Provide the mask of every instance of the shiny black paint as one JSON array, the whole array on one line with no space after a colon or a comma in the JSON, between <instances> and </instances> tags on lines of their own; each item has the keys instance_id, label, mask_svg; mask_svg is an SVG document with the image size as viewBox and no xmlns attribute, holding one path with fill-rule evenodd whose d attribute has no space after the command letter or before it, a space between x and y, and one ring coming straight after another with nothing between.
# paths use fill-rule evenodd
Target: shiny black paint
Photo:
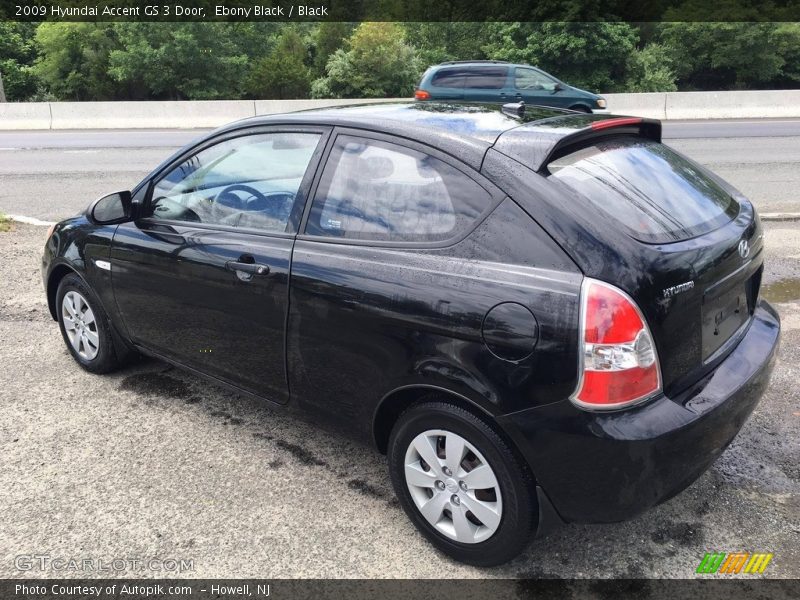
<instances>
[{"instance_id":1,"label":"shiny black paint","mask_svg":"<svg viewBox=\"0 0 800 600\"><path fill-rule=\"evenodd\" d=\"M410 385L430 385L450 390L474 402L489 414L499 414L564 399L576 386L578 296L582 277L547 236L539 237L525 225L525 215L511 200L505 200L470 237L446 250L410 250L341 244L333 252L329 244L310 238L298 239L294 248L287 339L290 387L297 402L368 424L376 402L392 391ZM537 351L521 361L499 360L482 341L481 327L486 314L499 303L517 302L536 315L539 330ZM528 255L525 264L511 265L493 262L475 253L473 238L503 239ZM531 314L518 323L514 312L504 324L507 329L527 330ZM499 351L513 354L516 350L516 339L506 339ZM567 270L557 271L551 266L557 261Z\"/></svg>"},{"instance_id":2,"label":"shiny black paint","mask_svg":"<svg viewBox=\"0 0 800 600\"><path fill-rule=\"evenodd\" d=\"M114 296L120 316L132 341L163 356L281 403L288 402L284 356L284 329L288 295L290 262L293 240L291 236L269 236L200 228L187 224L164 224L154 220L143 219L118 226L111 254ZM269 267L269 272L243 281L237 273L226 267L227 262L243 259Z\"/></svg>"},{"instance_id":3,"label":"shiny black paint","mask_svg":"<svg viewBox=\"0 0 800 600\"><path fill-rule=\"evenodd\" d=\"M665 393L670 397L715 368L724 355L705 363L702 354L702 325L703 305L707 288L743 266L738 282L756 275L763 263L763 234L751 204L725 183L740 205L739 214L726 225L702 236L668 244L646 244L619 232L619 226L600 211L587 211L584 204L567 189L490 148L482 171L504 189L543 227L576 262L585 275L612 283L625 291L637 301L653 334L660 361ZM690 291L665 298L664 289L692 280L696 286ZM737 246L740 239L748 239L751 249L747 262L738 255Z\"/></svg>"},{"instance_id":4,"label":"shiny black paint","mask_svg":"<svg viewBox=\"0 0 800 600\"><path fill-rule=\"evenodd\" d=\"M632 409L610 413L593 413L579 410L569 401L498 418L507 429L516 431L523 443L521 449L530 462L539 482L565 521L612 522L625 520L679 493L705 471L730 443L754 408L766 388L777 355L780 327L778 315L763 301L756 311L745 337L713 373L699 381L690 390L670 400L664 397Z\"/></svg>"},{"instance_id":5,"label":"shiny black paint","mask_svg":"<svg viewBox=\"0 0 800 600\"><path fill-rule=\"evenodd\" d=\"M538 172L552 158L567 147L583 143L593 138L609 135L608 130L595 131L590 128L592 124L610 119L608 115L583 114L553 116L540 121L525 121L518 127L507 130L499 135L492 149L513 159ZM658 142L661 142L661 125L659 121L648 119L642 119L638 124L614 128L614 135L628 133L639 135Z\"/></svg>"},{"instance_id":6,"label":"shiny black paint","mask_svg":"<svg viewBox=\"0 0 800 600\"><path fill-rule=\"evenodd\" d=\"M678 492L708 466L735 434L766 386L777 347L779 328L778 316L764 303L751 315L748 328L713 360L702 363L702 314L710 289L739 268L747 278L759 275L763 258L761 228L750 204L733 190L742 208L735 220L707 235L674 244L648 245L623 235L606 216L590 213L519 154L514 159L492 147L501 137L518 142L517 127L536 133L542 161L599 116L570 115L539 108L518 119L484 107L423 103L351 110L329 110L257 118L229 125L173 155L133 190L134 220L118 226L96 226L82 216L60 223L44 251L42 268L51 308L58 280L68 269L77 273L97 292L119 337L143 350L248 393L347 425L352 432L382 444L399 409L435 390L495 421L533 469L543 506L547 493L563 519L574 521L605 521L623 519ZM303 234L303 223L326 150L337 132L346 128L395 139L402 144L426 146L492 191L492 204L473 230L448 243L385 245L324 240ZM273 234L146 219L148 192L152 179L195 151L223 138L277 128L315 129L327 133L303 182L287 233ZM654 334L665 382L665 394L637 408L602 414L580 410L567 400L577 383L579 291L584 274L616 284L638 301ZM269 267L269 274L246 281L224 266L245 256ZM695 279L695 292L664 298L662 289ZM752 252L744 268L735 255L737 241L748 238ZM96 259L112 260L112 273L96 268ZM471 119L475 126L470 135L458 129Z\"/></svg>"}]
</instances>

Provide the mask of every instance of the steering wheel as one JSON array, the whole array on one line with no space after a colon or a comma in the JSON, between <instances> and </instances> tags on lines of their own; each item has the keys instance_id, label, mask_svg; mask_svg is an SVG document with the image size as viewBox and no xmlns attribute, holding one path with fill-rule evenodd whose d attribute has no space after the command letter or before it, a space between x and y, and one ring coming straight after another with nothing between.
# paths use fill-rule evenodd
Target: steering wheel
<instances>
[{"instance_id":1,"label":"steering wheel","mask_svg":"<svg viewBox=\"0 0 800 600\"><path fill-rule=\"evenodd\" d=\"M245 184L233 184L222 190L216 197L214 202L232 208L239 210L253 210L248 207L254 203L258 205L266 206L269 202L268 198L261 192L253 187ZM242 201L234 192L245 192L250 196L246 201Z\"/></svg>"},{"instance_id":2,"label":"steering wheel","mask_svg":"<svg viewBox=\"0 0 800 600\"><path fill-rule=\"evenodd\" d=\"M178 220L192 222L201 222L200 215L193 210L173 200L166 196L160 196L152 201L151 205L153 209L152 216L156 218Z\"/></svg>"}]
</instances>

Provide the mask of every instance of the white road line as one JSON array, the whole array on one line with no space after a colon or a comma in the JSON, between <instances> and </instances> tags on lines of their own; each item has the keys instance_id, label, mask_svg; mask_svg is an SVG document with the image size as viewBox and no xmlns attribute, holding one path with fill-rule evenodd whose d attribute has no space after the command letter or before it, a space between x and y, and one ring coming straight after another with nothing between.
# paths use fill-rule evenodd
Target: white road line
<instances>
[{"instance_id":1,"label":"white road line","mask_svg":"<svg viewBox=\"0 0 800 600\"><path fill-rule=\"evenodd\" d=\"M56 222L50 221L45 221L35 218L18 215L7 215L9 219L18 222L31 225L38 226L49 226L54 224Z\"/></svg>"}]
</instances>

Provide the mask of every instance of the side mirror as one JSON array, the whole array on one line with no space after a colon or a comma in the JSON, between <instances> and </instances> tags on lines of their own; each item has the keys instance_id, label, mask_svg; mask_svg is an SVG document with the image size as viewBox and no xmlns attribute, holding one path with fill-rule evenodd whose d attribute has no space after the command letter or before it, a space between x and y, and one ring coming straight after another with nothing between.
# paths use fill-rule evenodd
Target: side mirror
<instances>
[{"instance_id":1,"label":"side mirror","mask_svg":"<svg viewBox=\"0 0 800 600\"><path fill-rule=\"evenodd\" d=\"M556 82L554 86L554 92L558 92L563 90L564 88L564 87L560 82Z\"/></svg>"},{"instance_id":2,"label":"side mirror","mask_svg":"<svg viewBox=\"0 0 800 600\"><path fill-rule=\"evenodd\" d=\"M104 196L95 201L89 208L87 212L90 220L96 224L114 224L126 222L131 219L132 207L132 199L130 191L123 191Z\"/></svg>"}]
</instances>

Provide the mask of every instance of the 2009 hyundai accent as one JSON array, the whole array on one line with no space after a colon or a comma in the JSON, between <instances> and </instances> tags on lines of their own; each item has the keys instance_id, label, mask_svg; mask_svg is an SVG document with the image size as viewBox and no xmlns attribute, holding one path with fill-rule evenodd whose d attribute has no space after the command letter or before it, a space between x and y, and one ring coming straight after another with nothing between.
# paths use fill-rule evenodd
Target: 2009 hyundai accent
<instances>
[{"instance_id":1,"label":"2009 hyundai accent","mask_svg":"<svg viewBox=\"0 0 800 600\"><path fill-rule=\"evenodd\" d=\"M582 114L539 107L403 103L329 109L249 119L222 128L171 156L132 190L100 198L82 215L58 223L49 235L42 261L48 303L70 353L82 367L97 374L113 370L135 351L157 357L238 390L302 413L314 412L344 424L388 454L390 476L403 509L434 546L459 560L476 565L496 565L517 555L531 537L563 522L597 523L625 520L679 493L707 468L737 434L766 388L779 343L779 316L759 295L763 261L763 232L752 204L715 175L661 143L658 120Z\"/></svg>"}]
</instances>

